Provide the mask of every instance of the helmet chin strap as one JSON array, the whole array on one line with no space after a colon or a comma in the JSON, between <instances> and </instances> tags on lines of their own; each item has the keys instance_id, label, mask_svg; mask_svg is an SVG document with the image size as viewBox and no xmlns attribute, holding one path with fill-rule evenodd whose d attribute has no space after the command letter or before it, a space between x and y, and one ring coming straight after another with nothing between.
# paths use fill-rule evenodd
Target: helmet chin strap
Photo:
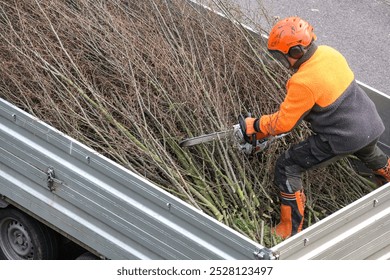
<instances>
[{"instance_id":1,"label":"helmet chin strap","mask_svg":"<svg viewBox=\"0 0 390 280\"><path fill-rule=\"evenodd\" d=\"M297 60L295 64L291 66L291 70L292 69L296 70L314 54L318 47L313 41L309 47L308 47L306 52L305 53L301 58Z\"/></svg>"}]
</instances>

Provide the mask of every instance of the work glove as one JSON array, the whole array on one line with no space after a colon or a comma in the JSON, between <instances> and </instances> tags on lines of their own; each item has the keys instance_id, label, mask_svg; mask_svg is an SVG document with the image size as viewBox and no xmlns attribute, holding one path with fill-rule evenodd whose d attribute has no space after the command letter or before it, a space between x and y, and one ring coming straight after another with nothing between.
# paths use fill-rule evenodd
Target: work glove
<instances>
[{"instance_id":1,"label":"work glove","mask_svg":"<svg viewBox=\"0 0 390 280\"><path fill-rule=\"evenodd\" d=\"M244 139L247 143L251 143L256 146L256 140L260 140L266 137L266 135L261 132L260 127L260 119L258 118L252 118L251 116L244 118L241 114L238 119L239 119L239 123L244 137Z\"/></svg>"},{"instance_id":2,"label":"work glove","mask_svg":"<svg viewBox=\"0 0 390 280\"><path fill-rule=\"evenodd\" d=\"M259 132L260 132L259 123L259 118L256 118L249 117L245 118L245 125L246 129L245 133L249 136L253 136L251 135L256 134Z\"/></svg>"},{"instance_id":3,"label":"work glove","mask_svg":"<svg viewBox=\"0 0 390 280\"><path fill-rule=\"evenodd\" d=\"M248 117L245 119L246 127L246 133L249 137L251 142L253 142L252 136L253 137L254 135L256 140L261 140L267 137L267 135L261 132L260 125L260 118L256 118Z\"/></svg>"}]
</instances>

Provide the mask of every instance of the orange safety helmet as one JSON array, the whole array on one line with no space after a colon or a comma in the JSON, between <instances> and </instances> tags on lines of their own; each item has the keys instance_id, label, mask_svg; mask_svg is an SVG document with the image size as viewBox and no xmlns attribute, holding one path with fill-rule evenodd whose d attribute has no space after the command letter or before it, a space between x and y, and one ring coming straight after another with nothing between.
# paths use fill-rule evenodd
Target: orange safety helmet
<instances>
[{"instance_id":1,"label":"orange safety helmet","mask_svg":"<svg viewBox=\"0 0 390 280\"><path fill-rule=\"evenodd\" d=\"M313 27L306 21L298 17L289 17L284 19L277 22L272 29L269 36L268 43L268 50L273 51L279 51L285 54L289 54L290 49L295 46L299 46L304 48L310 45L317 38L313 31Z\"/></svg>"}]
</instances>

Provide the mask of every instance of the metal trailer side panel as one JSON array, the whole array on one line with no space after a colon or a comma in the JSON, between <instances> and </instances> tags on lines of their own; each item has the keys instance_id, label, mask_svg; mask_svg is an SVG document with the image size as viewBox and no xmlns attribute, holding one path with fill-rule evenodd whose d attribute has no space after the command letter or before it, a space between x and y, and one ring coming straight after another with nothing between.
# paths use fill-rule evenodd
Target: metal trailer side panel
<instances>
[{"instance_id":1,"label":"metal trailer side panel","mask_svg":"<svg viewBox=\"0 0 390 280\"><path fill-rule=\"evenodd\" d=\"M61 231L74 238L109 259L256 259L255 253L260 251L263 247L154 185L150 182L108 159L5 101L0 99L0 193L15 204L19 205Z\"/></svg>"},{"instance_id":2,"label":"metal trailer side panel","mask_svg":"<svg viewBox=\"0 0 390 280\"><path fill-rule=\"evenodd\" d=\"M384 152L388 155L390 155L390 95L387 95L363 83L358 81L358 83L360 86L366 93L374 103L376 106L379 114L384 122L385 130L379 140L379 145Z\"/></svg>"}]
</instances>

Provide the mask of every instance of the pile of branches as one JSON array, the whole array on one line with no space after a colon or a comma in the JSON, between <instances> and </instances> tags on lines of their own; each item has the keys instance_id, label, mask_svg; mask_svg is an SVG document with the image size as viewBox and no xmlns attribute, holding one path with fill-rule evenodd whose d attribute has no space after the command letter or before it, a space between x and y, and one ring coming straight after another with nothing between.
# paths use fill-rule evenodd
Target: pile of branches
<instances>
[{"instance_id":1,"label":"pile of branches","mask_svg":"<svg viewBox=\"0 0 390 280\"><path fill-rule=\"evenodd\" d=\"M289 135L273 143L266 152L250 157L238 154L229 141L221 141L189 148L182 148L177 144L184 138L226 129L234 126L240 113L251 112L255 115L267 114L275 111L284 97L284 85L289 74L277 65L266 63L263 56L265 49L260 38L233 21L217 16L183 0L154 0L136 1L114 0L23 0L2 0L0 4L0 96L129 169L149 179L162 188L260 243L269 246L274 244L268 229L278 221L279 205L277 191L272 182L274 162L280 153L310 134L310 129L303 123ZM344 160L328 167L305 175L304 186L308 199L307 225L330 214L362 196L371 190L354 172ZM225 5L213 3L228 12Z\"/></svg>"}]
</instances>

